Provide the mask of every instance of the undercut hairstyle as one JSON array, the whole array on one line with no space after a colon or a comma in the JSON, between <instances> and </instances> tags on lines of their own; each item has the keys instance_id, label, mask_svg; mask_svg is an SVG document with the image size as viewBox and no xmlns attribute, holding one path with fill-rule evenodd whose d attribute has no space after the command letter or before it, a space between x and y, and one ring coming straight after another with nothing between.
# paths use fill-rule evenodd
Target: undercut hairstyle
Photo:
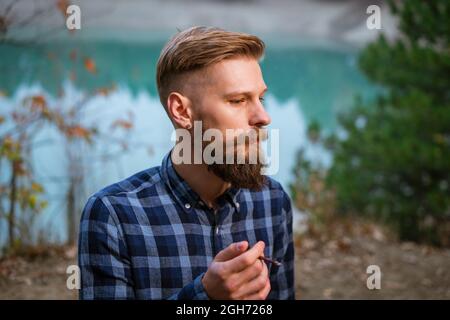
<instances>
[{"instance_id":1,"label":"undercut hairstyle","mask_svg":"<svg viewBox=\"0 0 450 320\"><path fill-rule=\"evenodd\" d=\"M170 93L174 91L180 91L183 84L187 81L184 76L194 71L200 70L226 59L236 58L241 56L255 59L259 61L263 56L265 48L264 42L256 36L248 34L228 31L213 27L196 26L180 32L171 38L162 50L157 65L157 88L162 105L167 109L167 100ZM183 77L182 81L179 80Z\"/></svg>"}]
</instances>

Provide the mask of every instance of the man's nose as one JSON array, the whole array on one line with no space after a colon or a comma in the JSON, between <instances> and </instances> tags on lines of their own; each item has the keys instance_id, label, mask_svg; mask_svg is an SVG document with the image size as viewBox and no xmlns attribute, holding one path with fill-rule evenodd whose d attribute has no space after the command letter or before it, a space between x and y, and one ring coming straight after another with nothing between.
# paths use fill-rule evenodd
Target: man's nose
<instances>
[{"instance_id":1,"label":"man's nose","mask_svg":"<svg viewBox=\"0 0 450 320\"><path fill-rule=\"evenodd\" d=\"M258 100L252 107L249 116L249 125L253 127L260 127L269 125L271 123L271 119L269 115L265 109L262 103Z\"/></svg>"}]
</instances>

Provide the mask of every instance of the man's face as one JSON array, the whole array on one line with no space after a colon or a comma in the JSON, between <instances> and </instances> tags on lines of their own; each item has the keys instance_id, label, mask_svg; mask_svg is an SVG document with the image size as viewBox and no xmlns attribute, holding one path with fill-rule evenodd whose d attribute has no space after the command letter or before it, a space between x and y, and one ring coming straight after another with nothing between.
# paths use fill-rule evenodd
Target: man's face
<instances>
[{"instance_id":1,"label":"man's face","mask_svg":"<svg viewBox=\"0 0 450 320\"><path fill-rule=\"evenodd\" d=\"M221 131L225 139L235 141L239 131L232 136L227 135L227 129L241 129L245 133L252 129L257 131L270 123L270 118L263 105L262 100L267 88L264 82L259 64L255 59L242 57L228 60L224 60L209 67L205 70L194 75L194 80L189 87L189 97L192 103L193 116L195 120L201 120L204 130L214 128ZM234 164L212 164L208 168L224 180L237 187L242 187L258 189L263 185L264 178L261 174L261 159L255 164L248 164L248 156L250 149L254 148L253 152L258 152L259 142L235 146L235 158L239 153L243 153L246 160L245 164Z\"/></svg>"},{"instance_id":2,"label":"man's face","mask_svg":"<svg viewBox=\"0 0 450 320\"><path fill-rule=\"evenodd\" d=\"M261 101L267 88L264 82L259 64L255 59L242 57L228 60L224 60L209 67L204 71L195 75L196 79L193 83L195 87L190 87L190 91L194 94L189 95L193 104L193 111L198 120L202 120L204 125L221 130L224 134L226 129L242 129L246 130L266 126L270 123L270 118L265 109Z\"/></svg>"}]
</instances>

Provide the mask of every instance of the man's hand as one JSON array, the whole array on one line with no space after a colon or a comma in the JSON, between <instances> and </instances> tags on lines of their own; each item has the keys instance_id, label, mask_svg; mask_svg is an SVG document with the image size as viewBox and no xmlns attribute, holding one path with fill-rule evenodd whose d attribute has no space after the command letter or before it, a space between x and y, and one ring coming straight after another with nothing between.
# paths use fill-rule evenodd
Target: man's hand
<instances>
[{"instance_id":1,"label":"man's hand","mask_svg":"<svg viewBox=\"0 0 450 320\"><path fill-rule=\"evenodd\" d=\"M251 249L247 250L248 246L248 241L243 241L238 243L233 243L218 253L211 264L203 277L202 282L206 292L211 299L254 300L265 300L270 291L270 283L267 265L258 258L264 255L264 249L265 245L263 241L256 243Z\"/></svg>"}]
</instances>

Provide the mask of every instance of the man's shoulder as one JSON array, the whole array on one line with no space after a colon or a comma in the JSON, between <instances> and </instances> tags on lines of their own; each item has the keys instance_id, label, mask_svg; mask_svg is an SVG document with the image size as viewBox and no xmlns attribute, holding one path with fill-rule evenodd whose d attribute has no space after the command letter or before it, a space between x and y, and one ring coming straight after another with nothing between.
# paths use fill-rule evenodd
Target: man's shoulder
<instances>
[{"instance_id":1,"label":"man's shoulder","mask_svg":"<svg viewBox=\"0 0 450 320\"><path fill-rule=\"evenodd\" d=\"M266 176L267 180L266 189L269 195L270 201L270 205L272 208L271 212L273 216L282 219L280 220L288 222L292 220L293 208L290 196L280 182L270 177Z\"/></svg>"},{"instance_id":2,"label":"man's shoulder","mask_svg":"<svg viewBox=\"0 0 450 320\"><path fill-rule=\"evenodd\" d=\"M156 166L139 172L132 175L127 178L107 186L93 194L88 199L83 211L82 220L96 220L105 222L116 219L116 215L120 213L127 215L127 208L131 206L130 199L137 198L143 198L155 196L165 188L161 188L162 181L160 173L160 166Z\"/></svg>"},{"instance_id":3,"label":"man's shoulder","mask_svg":"<svg viewBox=\"0 0 450 320\"><path fill-rule=\"evenodd\" d=\"M271 177L267 176L266 177L266 182L267 180L266 186L266 190L269 190L271 197L279 197L283 199L284 200L289 200L289 196L288 194L280 182Z\"/></svg>"},{"instance_id":4,"label":"man's shoulder","mask_svg":"<svg viewBox=\"0 0 450 320\"><path fill-rule=\"evenodd\" d=\"M280 182L273 178L269 176L265 176L266 178L267 183L266 184L267 188L268 188L271 190L277 190L283 192L284 192L284 189Z\"/></svg>"},{"instance_id":5,"label":"man's shoulder","mask_svg":"<svg viewBox=\"0 0 450 320\"><path fill-rule=\"evenodd\" d=\"M107 186L98 191L91 196L91 198L102 199L102 198L121 197L126 197L130 195L135 195L139 196L143 193L150 193L155 190L158 185L162 183L160 172L160 166L157 166L141 171L130 176L122 180ZM148 194L149 196L152 194Z\"/></svg>"}]
</instances>

